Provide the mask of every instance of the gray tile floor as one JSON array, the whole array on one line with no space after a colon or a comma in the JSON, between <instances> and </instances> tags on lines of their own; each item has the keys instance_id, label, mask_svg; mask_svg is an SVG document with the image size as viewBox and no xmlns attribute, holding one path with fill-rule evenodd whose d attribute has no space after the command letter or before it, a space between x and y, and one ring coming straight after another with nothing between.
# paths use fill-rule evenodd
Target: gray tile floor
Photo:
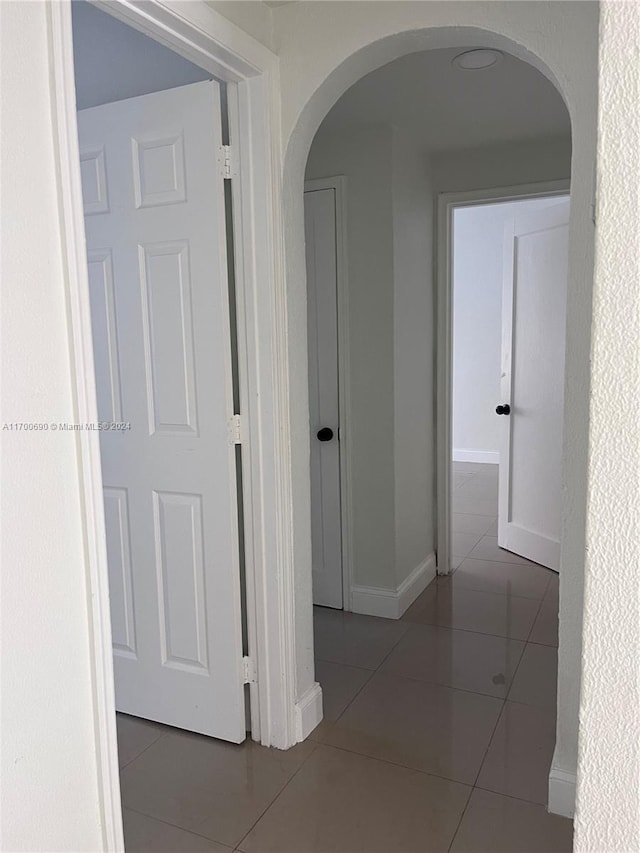
<instances>
[{"instance_id":1,"label":"gray tile floor","mask_svg":"<svg viewBox=\"0 0 640 853\"><path fill-rule=\"evenodd\" d=\"M324 688L325 720L306 742L286 752L262 748L249 741L239 747L122 715L117 719L127 853L176 853L235 850L244 853L436 853L563 853L572 847L572 823L545 812L547 778L554 745L558 586L555 574L497 548L497 471L494 466L454 463L454 574L431 584L399 622L317 608L315 615L317 678Z\"/></svg>"}]
</instances>

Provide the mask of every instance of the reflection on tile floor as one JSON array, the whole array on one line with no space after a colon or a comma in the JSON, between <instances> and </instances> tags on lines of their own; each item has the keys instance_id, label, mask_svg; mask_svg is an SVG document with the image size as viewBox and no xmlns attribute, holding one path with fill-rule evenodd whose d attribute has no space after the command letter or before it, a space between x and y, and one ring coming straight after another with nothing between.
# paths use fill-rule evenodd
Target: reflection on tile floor
<instances>
[{"instance_id":1,"label":"reflection on tile floor","mask_svg":"<svg viewBox=\"0 0 640 853\"><path fill-rule=\"evenodd\" d=\"M398 622L315 608L316 675L323 687L325 719L306 742L284 753L248 742L237 746L119 715L118 732L127 853L395 853L563 853L572 849L572 822L546 813L547 780L555 739L558 583L556 574L496 547L497 473L495 466L454 463L454 574L431 584Z\"/></svg>"}]
</instances>

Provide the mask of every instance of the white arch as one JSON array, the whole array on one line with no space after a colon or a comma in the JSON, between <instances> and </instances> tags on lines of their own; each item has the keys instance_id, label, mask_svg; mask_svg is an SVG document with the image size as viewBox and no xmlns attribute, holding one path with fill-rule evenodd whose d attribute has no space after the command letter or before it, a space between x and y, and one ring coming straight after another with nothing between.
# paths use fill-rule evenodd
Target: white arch
<instances>
[{"instance_id":1,"label":"white arch","mask_svg":"<svg viewBox=\"0 0 640 853\"><path fill-rule=\"evenodd\" d=\"M289 414L292 514L294 534L294 602L292 623L295 634L295 663L298 705L308 702L315 691L313 666L309 472L308 395L306 372L306 278L303 224L303 186L305 165L313 138L326 114L345 91L366 74L399 57L428 49L477 45L502 49L538 69L559 91L570 114L572 134L572 200L566 342L563 486L563 521L561 555L561 621L557 739L554 763L562 780L576 776L585 535L589 366L594 233L592 217L596 131L597 78L597 17L575 20L569 6L579 9L583 4L554 4L450 3L408 4L379 4L381 15L359 23L353 9L344 12L345 21L324 22L310 10L309 34L296 33L296 51L283 49L281 56L283 141L285 145L282 186L285 244L286 301L289 390L287 403ZM334 31L349 30L336 48L323 40L322 26ZM395 10L381 7L397 7L399 21L391 19ZM308 49L306 60L301 45ZM366 4L343 4L352 7Z\"/></svg>"},{"instance_id":2,"label":"white arch","mask_svg":"<svg viewBox=\"0 0 640 853\"><path fill-rule=\"evenodd\" d=\"M371 42L348 57L328 75L315 90L304 106L290 135L286 149L284 171L285 177L290 169L304 169L312 141L326 115L343 94L360 79L394 60L412 53L444 48L478 46L497 49L510 54L534 67L549 80L562 97L570 114L570 106L563 87L553 70L533 52L511 38L491 30L472 26L459 27L441 26L401 32Z\"/></svg>"}]
</instances>

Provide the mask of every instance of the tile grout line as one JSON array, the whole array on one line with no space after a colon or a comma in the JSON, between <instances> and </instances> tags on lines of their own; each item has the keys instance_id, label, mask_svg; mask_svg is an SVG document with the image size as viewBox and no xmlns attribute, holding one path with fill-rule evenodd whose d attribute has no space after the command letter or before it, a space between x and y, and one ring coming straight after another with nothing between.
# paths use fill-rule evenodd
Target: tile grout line
<instances>
[{"instance_id":1,"label":"tile grout line","mask_svg":"<svg viewBox=\"0 0 640 853\"><path fill-rule=\"evenodd\" d=\"M499 592L463 585L459 583L459 589L472 592L478 592L496 595L502 595L508 598L522 599L541 602L545 600L537 596L529 595L523 595L511 593ZM458 573L466 561L466 558L460 566L453 570L449 576L443 575L442 578L451 578ZM520 565L516 568L522 568ZM506 565L514 565L512 564L503 564Z\"/></svg>"},{"instance_id":2,"label":"tile grout line","mask_svg":"<svg viewBox=\"0 0 640 853\"><path fill-rule=\"evenodd\" d=\"M353 669L369 672L373 674L378 670L372 669L370 667L362 666L358 666L351 664L347 664L342 661L338 661L316 655L314 658L314 663L319 661L319 662L342 666Z\"/></svg>"},{"instance_id":3,"label":"tile grout line","mask_svg":"<svg viewBox=\"0 0 640 853\"><path fill-rule=\"evenodd\" d=\"M478 786L477 784L484 764L488 755L492 743L499 724L504 714L509 695L516 677L523 658L526 647L526 641L523 645L513 677L506 696L502 701L502 707L499 714L489 739L477 773L473 785L474 790Z\"/></svg>"},{"instance_id":4,"label":"tile grout line","mask_svg":"<svg viewBox=\"0 0 640 853\"><path fill-rule=\"evenodd\" d=\"M328 722L331 727L338 723L342 717L368 684L377 672L377 670L366 670L370 673L368 677L345 707L334 721ZM319 744L324 742L322 741L318 741Z\"/></svg>"},{"instance_id":5,"label":"tile grout line","mask_svg":"<svg viewBox=\"0 0 640 853\"><path fill-rule=\"evenodd\" d=\"M447 853L450 853L469 806L471 798L475 789L475 786L470 787L468 796L456 827L447 850Z\"/></svg>"},{"instance_id":6,"label":"tile grout line","mask_svg":"<svg viewBox=\"0 0 640 853\"><path fill-rule=\"evenodd\" d=\"M376 669L370 671L363 667L352 667L369 671L370 675L334 721L332 721L331 726L335 725L339 721L349 708L355 701L371 680L380 670L382 666L398 645L404 638L410 630L408 627L393 645L381 661ZM333 661L324 661L330 663L338 663ZM345 663L340 665L348 666ZM322 658L318 658L319 660L323 660ZM394 620L399 622L401 620ZM322 743L321 741L317 743Z\"/></svg>"},{"instance_id":7,"label":"tile grout line","mask_svg":"<svg viewBox=\"0 0 640 853\"><path fill-rule=\"evenodd\" d=\"M506 695L502 700L502 706L478 769L475 781L471 787L463 810L455 830L448 848L449 853L452 849L469 806L478 779L501 717L518 670L526 647L526 640L517 640L523 643L519 659ZM471 554L478 543L475 544L471 550L461 561L459 565L451 574L452 575L469 559L482 559L472 557ZM473 481L479 472L474 472L469 475L469 480L465 480L455 489L460 495L460 490L468 483ZM488 535L488 530L493 526L493 519L478 541L479 542ZM471 512L459 513L479 518L483 518L488 517L483 515ZM452 499L452 503L450 510L452 516L456 515ZM531 631L537 615L537 611L533 621ZM522 565L518 564L505 563L505 565ZM466 630L464 629L459 629L449 628L449 630ZM497 635L485 634L483 636L499 636ZM514 639L516 638L505 637L504 639ZM471 590L474 591L483 592L483 590ZM498 561L485 561L488 562L500 562ZM504 593L494 593L499 594L507 595ZM469 632L472 633L483 633L481 632Z\"/></svg>"},{"instance_id":8,"label":"tile grout line","mask_svg":"<svg viewBox=\"0 0 640 853\"><path fill-rule=\"evenodd\" d=\"M414 625L441 628L449 630L463 631L467 633L480 634L483 636L492 637L499 639L515 640L516 641L526 643L528 640L522 637L504 636L506 635L488 633L471 629L458 627L453 627L436 623L426 622L410 622L409 624ZM536 601L533 599L525 599L527 600Z\"/></svg>"},{"instance_id":9,"label":"tile grout line","mask_svg":"<svg viewBox=\"0 0 640 853\"><path fill-rule=\"evenodd\" d=\"M427 680L408 675L386 671L379 674L383 676L389 676L435 687L441 687L447 689L491 699L495 699L499 701L507 701L507 696L499 696L453 685L442 682ZM516 669L524 652L524 648L527 644L523 641L517 641L523 643L523 649L520 655ZM515 672L509 688L510 691L515 676ZM523 705L528 703L519 703Z\"/></svg>"},{"instance_id":10,"label":"tile grout line","mask_svg":"<svg viewBox=\"0 0 640 853\"><path fill-rule=\"evenodd\" d=\"M543 605L544 599L542 599L539 604L536 614L532 623L531 628L527 636L526 643L528 643L531 635L533 631L537 620Z\"/></svg>"},{"instance_id":11,"label":"tile grout line","mask_svg":"<svg viewBox=\"0 0 640 853\"><path fill-rule=\"evenodd\" d=\"M471 559L477 562L484 562L521 568L523 567L528 568L540 569L546 572L555 574L554 570L533 561L521 558L527 562L517 562L506 560L494 560L484 557L473 557L469 554L463 558L463 562L469 559ZM486 534L483 534L482 538L486 538ZM516 553L510 551L507 553ZM549 577L549 584L551 580Z\"/></svg>"},{"instance_id":12,"label":"tile grout line","mask_svg":"<svg viewBox=\"0 0 640 853\"><path fill-rule=\"evenodd\" d=\"M462 589L487 595L503 596L509 598L523 599L533 601L539 601L541 604L544 600L544 597L540 599L529 596L518 595L510 593L498 592L487 590L474 589L467 587L462 587ZM465 558L460 565L448 575L438 575L435 577L445 580L449 579L460 569L462 565L468 558ZM524 568L519 564L512 564L504 562L504 565L515 566L513 567ZM416 600L428 590L433 580L425 589ZM503 561L491 561L485 560L481 562L501 563ZM373 618L384 618L382 617L370 617ZM538 568L538 563L534 565Z\"/></svg>"},{"instance_id":13,"label":"tile grout line","mask_svg":"<svg viewBox=\"0 0 640 853\"><path fill-rule=\"evenodd\" d=\"M483 791L484 792L493 794L497 796L502 797L535 806L541 807L546 810L546 804L534 800L526 799L522 797L518 797L512 794L506 794L506 793L477 785L474 785L473 790ZM573 820L570 818L562 818L564 819ZM560 815L555 815L558 817L564 817Z\"/></svg>"},{"instance_id":14,"label":"tile grout line","mask_svg":"<svg viewBox=\"0 0 640 853\"><path fill-rule=\"evenodd\" d=\"M246 833L240 839L236 844L233 849L242 853L241 846L248 836L260 821L272 807L280 797L309 760L315 753L320 745L320 742L311 741L308 737L307 740L312 744L312 748L309 753L303 760L300 765L291 776L278 791L273 798L252 824Z\"/></svg>"},{"instance_id":15,"label":"tile grout line","mask_svg":"<svg viewBox=\"0 0 640 853\"><path fill-rule=\"evenodd\" d=\"M475 781L472 785L422 770L388 760L358 752L324 742L320 742L321 745L326 746L330 748L339 749L350 754L357 755L377 761L381 761L392 766L400 767L427 775L457 784L463 784L470 788L469 799L475 785ZM431 682L419 682L429 684L432 686L440 686L455 690L459 690L488 698L495 699L502 702L502 706L491 734L476 777L476 781L486 757L486 753L492 740L506 701L506 697L502 698L477 693L474 691L469 691L447 685L443 685ZM335 722L337 723L375 675L379 673L382 667L398 645L407 636L408 630L396 641L387 654L380 663L377 669L373 671L371 675L341 713ZM514 672L514 679L526 646L526 641L515 640L522 643L522 647L516 668ZM436 627L443 627L447 630L462 630L460 629L449 628L445 626L433 626ZM414 679L408 678L408 680L421 681L418 679ZM500 639L515 639L513 638L506 638L500 637ZM479 632L467 632L470 633L481 633ZM483 635L486 636L497 636L495 635ZM407 623L413 625L418 623ZM389 673L380 673L384 675Z\"/></svg>"},{"instance_id":16,"label":"tile grout line","mask_svg":"<svg viewBox=\"0 0 640 853\"><path fill-rule=\"evenodd\" d=\"M527 641L524 641L523 648L508 692L503 702L502 708L495 725L477 774L468 800L449 847L448 849L450 853L463 820L473 793L476 790L486 791L501 796L507 797L514 800L534 805L541 805L540 803L511 795L503 793L502 791L495 791L490 788L485 788L477 784L496 732L505 711L509 698L510 693L526 650ZM521 704L531 708L528 703L517 703L513 702L512 704ZM530 632L533 630L533 624Z\"/></svg>"},{"instance_id":17,"label":"tile grout line","mask_svg":"<svg viewBox=\"0 0 640 853\"><path fill-rule=\"evenodd\" d=\"M143 817L156 821L162 824L203 839L209 842L222 845L228 847L231 852L235 849L224 842L216 840L204 835L196 830L187 828L181 825L175 824L154 815L123 805L123 809L125 809Z\"/></svg>"},{"instance_id":18,"label":"tile grout line","mask_svg":"<svg viewBox=\"0 0 640 853\"><path fill-rule=\"evenodd\" d=\"M505 593L493 593L499 595L501 594L510 597L527 598L528 600L537 601L538 605L532 620L530 629L525 638L500 637L501 639L510 640L515 640L522 643L521 649L517 664L510 685L506 694L503 698L493 696L488 698L496 698L503 702L494 726L474 781L470 788L469 792L465 805L450 843L448 850L450 851L454 843L470 802L474 790L486 790L479 787L477 783L500 721L503 717L504 711L516 677L522 662L527 645L537 619L551 584L552 578L550 575L542 595L534 598L526 596L512 596ZM384 664L388 659L404 637L400 637L385 657L374 671L369 676L358 692L348 704L335 722L339 720L360 694L376 673L380 673ZM398 765L394 762L339 747L323 743L323 745L336 749L341 749L346 752L390 764L394 766L406 767L403 765ZM451 685L441 685L437 682L429 681L425 683L435 686L443 686L453 689L461 690L465 692L478 693L476 694L486 696L489 694L482 694L475 691L468 691L463 688L454 687ZM435 625L434 627L453 631L466 629L455 628L448 626ZM446 780L448 777L441 777L427 771L417 770L428 775ZM489 635L476 631L468 631L466 632L480 634L484 636L492 636L497 637L500 635ZM524 802L531 803L531 801L516 797L510 798ZM505 565L523 565L518 563L509 563L505 561ZM486 532L480 536L479 542L486 534ZM500 794L500 792L492 792L502 796L510 796ZM413 679L408 679L422 682L422 679ZM468 555L461 562L465 559L473 559ZM426 623L408 623L413 625ZM455 783L457 780L447 780ZM484 590L476 590L480 593ZM405 768L410 769L416 770L416 768Z\"/></svg>"},{"instance_id":19,"label":"tile grout line","mask_svg":"<svg viewBox=\"0 0 640 853\"><path fill-rule=\"evenodd\" d=\"M509 682L509 687L505 696L501 696L476 690L470 688L435 680L421 678L417 676L388 670L382 671L382 666L391 655L395 648L390 651L377 670L369 670L363 667L354 667L334 661L326 661L320 658L318 660L336 665L360 670L368 673L368 677L351 699L337 718L330 725L336 724L361 693L375 675L379 674L384 677L393 677L434 687L439 687L460 692L479 696L500 701L509 701L533 707L541 707L532 703L520 702L509 699L511 689L526 649L527 645L540 645L544 648L554 648L548 645L531 643L526 640L485 634L478 632L465 631L465 633L475 633L481 637L491 637L509 642L521 644L522 648L518 656L514 673ZM414 627L435 627L444 630L458 631L463 629L451 629L446 627L417 624Z\"/></svg>"},{"instance_id":20,"label":"tile grout line","mask_svg":"<svg viewBox=\"0 0 640 853\"><path fill-rule=\"evenodd\" d=\"M170 734L170 732L162 732L154 741L147 746L139 753L135 757L131 759L127 762L119 767L119 776L121 775L125 768L127 768L147 752L150 748L156 744L161 740Z\"/></svg>"},{"instance_id":21,"label":"tile grout line","mask_svg":"<svg viewBox=\"0 0 640 853\"><path fill-rule=\"evenodd\" d=\"M430 777L436 779L465 787L472 791L476 789L485 791L519 801L536 805L542 805L534 801L482 787L474 783L466 782L426 770L392 761L388 759L359 752L347 748L343 746L339 746L332 744L318 742L317 746L332 750L336 750L365 759ZM497 722L491 737L491 740L497 726ZM508 700L501 700L505 705ZM497 719L499 721L502 711ZM525 704L523 703L512 703L515 704Z\"/></svg>"},{"instance_id":22,"label":"tile grout line","mask_svg":"<svg viewBox=\"0 0 640 853\"><path fill-rule=\"evenodd\" d=\"M359 752L349 748L328 743L318 743L318 746L340 751L354 756L412 772L416 773L453 784L462 786L472 790L474 786L469 782L465 782L445 776L426 770L405 764L398 763L389 759L383 758L365 753Z\"/></svg>"},{"instance_id":23,"label":"tile grout line","mask_svg":"<svg viewBox=\"0 0 640 853\"><path fill-rule=\"evenodd\" d=\"M232 851L239 850L239 846L253 829L258 822L271 807L289 784L315 752L320 743L309 740L311 747L309 753L302 761L300 765L276 793L273 798L259 815L244 835L232 846L221 840L203 834L197 830L208 818L208 816L194 829L175 824L158 817L128 806L123 803L122 807L137 814L160 822L165 825L170 826L204 839L208 841L228 847ZM157 743L160 739L171 733L165 733L153 743Z\"/></svg>"}]
</instances>

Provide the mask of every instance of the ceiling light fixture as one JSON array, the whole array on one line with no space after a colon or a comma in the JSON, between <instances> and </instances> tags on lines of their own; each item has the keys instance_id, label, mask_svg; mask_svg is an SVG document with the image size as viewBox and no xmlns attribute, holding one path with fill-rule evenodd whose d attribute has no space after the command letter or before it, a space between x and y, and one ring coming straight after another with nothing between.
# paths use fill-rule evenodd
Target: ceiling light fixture
<instances>
[{"instance_id":1,"label":"ceiling light fixture","mask_svg":"<svg viewBox=\"0 0 640 853\"><path fill-rule=\"evenodd\" d=\"M452 61L453 65L464 70L481 70L494 67L500 63L503 57L503 53L497 50L480 48L466 51L456 56Z\"/></svg>"}]
</instances>

